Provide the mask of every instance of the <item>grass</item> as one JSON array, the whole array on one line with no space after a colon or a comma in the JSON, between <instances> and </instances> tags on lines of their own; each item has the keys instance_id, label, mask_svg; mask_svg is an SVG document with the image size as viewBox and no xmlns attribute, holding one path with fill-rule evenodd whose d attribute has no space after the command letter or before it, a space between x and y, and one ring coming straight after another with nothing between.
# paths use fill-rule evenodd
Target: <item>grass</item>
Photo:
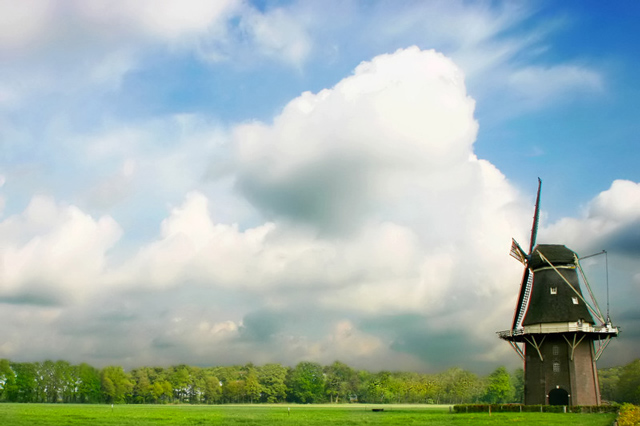
<instances>
[{"instance_id":1,"label":"grass","mask_svg":"<svg viewBox=\"0 0 640 426\"><path fill-rule=\"evenodd\" d=\"M180 426L185 425L318 425L428 425L435 426L520 424L525 425L573 425L596 426L612 425L614 414L565 414L543 413L496 413L450 414L448 406L414 405L386 405L382 406L362 405L229 405L220 406L158 405L117 405L112 408L108 405L36 404L0 404L0 426L54 426L104 425L131 426L164 425ZM384 412L373 412L371 408L384 408Z\"/></svg>"}]
</instances>

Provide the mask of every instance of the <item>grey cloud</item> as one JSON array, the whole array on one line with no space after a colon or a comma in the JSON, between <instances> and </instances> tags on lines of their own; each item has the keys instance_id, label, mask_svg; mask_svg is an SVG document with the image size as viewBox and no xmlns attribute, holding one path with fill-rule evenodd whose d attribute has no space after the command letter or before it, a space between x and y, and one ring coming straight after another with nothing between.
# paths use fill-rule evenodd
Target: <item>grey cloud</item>
<instances>
[{"instance_id":1,"label":"grey cloud","mask_svg":"<svg viewBox=\"0 0 640 426\"><path fill-rule=\"evenodd\" d=\"M338 319L344 317L345 312L330 311L317 307L311 301L305 300L309 293L296 295L297 297L288 301L288 305L277 310L272 310L265 308L252 311L243 316L242 324L239 328L239 337L242 342L268 345L277 343L279 338L294 339L299 337L313 339L319 339L327 333L334 322Z\"/></svg>"},{"instance_id":2,"label":"grey cloud","mask_svg":"<svg viewBox=\"0 0 640 426\"><path fill-rule=\"evenodd\" d=\"M59 324L61 334L80 338L88 336L101 336L101 338L112 338L126 333L129 328L139 326L140 316L131 314L132 313L118 312L106 315L102 314L94 315L87 311L68 311Z\"/></svg>"},{"instance_id":3,"label":"grey cloud","mask_svg":"<svg viewBox=\"0 0 640 426\"><path fill-rule=\"evenodd\" d=\"M24 283L17 291L10 291L4 294L0 294L0 303L5 303L15 305L28 305L44 307L57 307L66 305L68 302L68 295L65 291L58 289L56 284L39 281L32 281Z\"/></svg>"},{"instance_id":4,"label":"grey cloud","mask_svg":"<svg viewBox=\"0 0 640 426\"><path fill-rule=\"evenodd\" d=\"M622 321L636 321L640 322L640 311L635 309L631 310L627 310L618 315L617 314L617 319L621 320Z\"/></svg>"},{"instance_id":5,"label":"grey cloud","mask_svg":"<svg viewBox=\"0 0 640 426\"><path fill-rule=\"evenodd\" d=\"M487 351L493 346L502 343L496 338L495 345L485 336L478 336L453 329L443 330L439 328L435 329L431 327L429 318L419 315L405 315L385 316L377 318L364 320L362 324L363 329L372 334L381 334L390 339L390 348L395 351L410 354L425 362L431 369L436 371L453 366L462 366L476 370L486 370L492 368L492 363L480 360L475 355Z\"/></svg>"},{"instance_id":6,"label":"grey cloud","mask_svg":"<svg viewBox=\"0 0 640 426\"><path fill-rule=\"evenodd\" d=\"M254 171L241 173L238 180L238 188L252 203L268 216L275 218L283 218L314 225L325 231L332 232L347 232L356 225L357 219L366 209L367 178L366 165L355 161L337 157L321 159L297 170L283 181L271 181L262 174Z\"/></svg>"},{"instance_id":7,"label":"grey cloud","mask_svg":"<svg viewBox=\"0 0 640 426\"><path fill-rule=\"evenodd\" d=\"M619 339L624 341L629 340L633 340L637 341L640 340L640 312L636 309L630 309L624 311L613 318L614 323L619 326L621 331Z\"/></svg>"},{"instance_id":8,"label":"grey cloud","mask_svg":"<svg viewBox=\"0 0 640 426\"><path fill-rule=\"evenodd\" d=\"M631 256L636 256L640 255L640 220L636 220L627 224L621 229L617 231L612 235L608 236L605 240L601 242L602 247L606 247L607 251L616 252Z\"/></svg>"},{"instance_id":9,"label":"grey cloud","mask_svg":"<svg viewBox=\"0 0 640 426\"><path fill-rule=\"evenodd\" d=\"M484 335L480 338L470 334L457 331L436 331L425 328L410 330L400 330L397 338L391 345L391 349L411 354L426 362L432 368L439 370L454 366L462 366L476 370L486 370L492 368L493 363L478 360L475 355L488 351L493 346L503 343L496 339L495 344L491 345Z\"/></svg>"},{"instance_id":10,"label":"grey cloud","mask_svg":"<svg viewBox=\"0 0 640 426\"><path fill-rule=\"evenodd\" d=\"M0 303L4 303L14 305L28 305L48 307L60 306L61 304L57 298L42 294L35 294L23 293L18 295L6 296L0 297Z\"/></svg>"},{"instance_id":11,"label":"grey cloud","mask_svg":"<svg viewBox=\"0 0 640 426\"><path fill-rule=\"evenodd\" d=\"M165 350L177 347L178 345L174 342L170 340L166 339L167 338L163 336L152 339L151 346L155 349L161 350Z\"/></svg>"},{"instance_id":12,"label":"grey cloud","mask_svg":"<svg viewBox=\"0 0 640 426\"><path fill-rule=\"evenodd\" d=\"M239 328L240 336L244 340L263 343L272 340L273 336L283 329L283 319L281 315L271 312L262 311L260 312L253 312L246 315L243 320L243 325Z\"/></svg>"}]
</instances>

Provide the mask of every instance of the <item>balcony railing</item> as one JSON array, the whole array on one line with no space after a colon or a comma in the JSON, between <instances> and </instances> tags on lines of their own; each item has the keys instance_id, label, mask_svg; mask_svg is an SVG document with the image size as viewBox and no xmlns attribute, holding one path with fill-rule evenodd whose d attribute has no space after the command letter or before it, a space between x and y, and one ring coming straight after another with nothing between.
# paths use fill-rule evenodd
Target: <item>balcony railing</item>
<instances>
[{"instance_id":1,"label":"balcony railing","mask_svg":"<svg viewBox=\"0 0 640 426\"><path fill-rule=\"evenodd\" d=\"M609 324L601 326L595 326L591 324L582 322L570 322L566 323L560 323L538 324L526 326L515 330L507 330L496 332L500 338L507 338L520 336L526 334L539 334L556 333L577 332L603 334L613 335L617 335L619 331L618 328Z\"/></svg>"}]
</instances>

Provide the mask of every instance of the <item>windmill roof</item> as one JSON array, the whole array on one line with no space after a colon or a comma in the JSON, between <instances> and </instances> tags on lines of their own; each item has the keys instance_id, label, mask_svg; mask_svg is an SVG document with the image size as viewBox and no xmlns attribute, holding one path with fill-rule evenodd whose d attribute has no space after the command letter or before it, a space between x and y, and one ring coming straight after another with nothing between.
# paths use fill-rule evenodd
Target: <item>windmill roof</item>
<instances>
[{"instance_id":1,"label":"windmill roof","mask_svg":"<svg viewBox=\"0 0 640 426\"><path fill-rule=\"evenodd\" d=\"M528 266L534 271L533 283L527 312L523 320L523 325L528 325L544 323L573 322L580 320L590 323L594 323L586 304L581 298L582 294L577 273L574 268L563 268L563 266L573 266L575 261L574 252L563 245L537 245ZM542 259L539 253L543 254L553 265L560 268L556 270L550 268L548 263Z\"/></svg>"},{"instance_id":2,"label":"windmill roof","mask_svg":"<svg viewBox=\"0 0 640 426\"><path fill-rule=\"evenodd\" d=\"M575 253L564 245L540 244L534 248L529 265L529 266L533 271L541 267L546 267L550 265L547 262L543 260L539 253L541 253L546 258L555 266L566 265L570 265L574 264L575 258L574 259Z\"/></svg>"}]
</instances>

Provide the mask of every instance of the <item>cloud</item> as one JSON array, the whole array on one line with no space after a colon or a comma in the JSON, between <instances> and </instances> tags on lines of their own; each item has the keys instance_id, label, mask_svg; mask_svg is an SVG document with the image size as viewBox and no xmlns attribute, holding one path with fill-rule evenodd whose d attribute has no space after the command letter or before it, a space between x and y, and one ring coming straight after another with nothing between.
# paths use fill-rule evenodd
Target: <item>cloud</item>
<instances>
[{"instance_id":1,"label":"cloud","mask_svg":"<svg viewBox=\"0 0 640 426\"><path fill-rule=\"evenodd\" d=\"M640 215L640 183L623 180L617 180L612 183L610 189L599 194L590 204L589 209L588 217L592 218L603 217L607 217L620 222L628 222L637 220Z\"/></svg>"},{"instance_id":2,"label":"cloud","mask_svg":"<svg viewBox=\"0 0 640 426\"><path fill-rule=\"evenodd\" d=\"M574 93L587 92L598 92L602 90L604 85L602 76L593 70L575 65L561 65L546 68L533 66L515 70L510 75L507 81L508 85L527 103L547 103L552 100Z\"/></svg>"},{"instance_id":3,"label":"cloud","mask_svg":"<svg viewBox=\"0 0 640 426\"><path fill-rule=\"evenodd\" d=\"M296 67L304 63L310 50L311 41L305 28L283 8L261 12L249 3L241 0L208 1L196 0L155 2L146 0L131 2L122 0L54 1L13 2L2 0L0 4L0 57L6 64L0 72L0 111L22 108L38 99L41 109L55 102L50 114L61 115L68 108L77 109L76 100L85 107L118 92L127 74L149 67L149 52L154 51L153 61L184 55L197 57L205 63L227 61L253 66L265 60Z\"/></svg>"},{"instance_id":4,"label":"cloud","mask_svg":"<svg viewBox=\"0 0 640 426\"><path fill-rule=\"evenodd\" d=\"M2 259L0 298L7 303L45 305L54 305L63 304L70 300L81 300L85 294L91 291L91 287L98 284L101 275L107 266L106 251L116 243L121 235L121 229L110 217L106 216L96 220L84 213L74 206L57 205L52 199L41 196L35 196L22 214L10 216L0 223L0 251Z\"/></svg>"},{"instance_id":5,"label":"cloud","mask_svg":"<svg viewBox=\"0 0 640 426\"><path fill-rule=\"evenodd\" d=\"M258 51L268 57L276 59L280 58L289 63L296 66L302 65L309 54L311 49L311 40L304 25L298 18L284 9L279 8L263 13L250 9L239 26L246 31L258 47Z\"/></svg>"},{"instance_id":6,"label":"cloud","mask_svg":"<svg viewBox=\"0 0 640 426\"><path fill-rule=\"evenodd\" d=\"M329 89L305 93L288 102L272 122L247 122L226 126L200 122L201 116L179 114L141 123L107 124L90 133L71 128L73 135L52 147L71 176L75 167L92 169L75 204L36 195L25 210L0 222L0 244L3 260L0 320L13 325L0 333L0 356L54 358L130 366L176 363L282 362L289 365L307 359L328 363L338 358L358 367L436 369L463 358L446 358L446 351L479 353L467 366L483 369L511 350L496 339L493 332L509 326L522 268L507 256L511 236L523 241L530 225L531 204L493 164L477 156L473 147L478 131L474 101L467 92L464 73L450 58L434 51L412 47L373 57ZM253 47L243 50L298 66L316 49L317 43L306 31L308 23L286 8L259 12L234 1L221 6L194 2L174 15L171 1L155 9L127 3L111 10L105 1L68 6L79 34L96 34L98 45L72 47L88 53L89 75L102 87L110 75L116 80L135 66L139 47L152 45L170 49L192 49L210 61L223 60L245 41ZM616 183L593 202L586 218L568 220L540 230L563 240L592 246L603 228L613 238L636 223L635 208L626 208L622 202L636 196L637 184ZM545 97L567 86L567 75L581 77L580 83L596 87L597 76L577 70L552 68L516 74L515 83L551 81ZM465 22L478 23L471 38L458 40L452 30L448 36L456 46L487 42L510 26L507 19L497 20L489 9L478 20L468 13ZM12 36L26 46L36 30L70 38L57 30L55 13L28 31ZM516 47L503 45L505 57L489 58L488 63L505 64ZM139 227L156 227L151 238L134 239ZM132 210L116 219L120 203ZM445 329L452 340L439 346ZM124 233L126 249L116 244ZM7 187L15 180L8 172Z\"/></svg>"},{"instance_id":7,"label":"cloud","mask_svg":"<svg viewBox=\"0 0 640 426\"><path fill-rule=\"evenodd\" d=\"M155 38L170 40L196 34L206 33L214 27L218 26L241 6L241 1L229 0L212 2L199 0L180 1L174 0L165 1L160 4L145 0L137 2L93 0L77 2L75 6L79 9L79 13L91 22L103 23L104 27L111 26L122 32L132 32L139 31Z\"/></svg>"},{"instance_id":8,"label":"cloud","mask_svg":"<svg viewBox=\"0 0 640 426\"><path fill-rule=\"evenodd\" d=\"M609 189L600 193L587 205L581 218L564 218L555 223L548 226L543 235L565 241L570 245L588 251L605 249L623 255L634 256L640 254L640 183L624 180L615 180Z\"/></svg>"},{"instance_id":9,"label":"cloud","mask_svg":"<svg viewBox=\"0 0 640 426\"><path fill-rule=\"evenodd\" d=\"M436 336L443 325L464 335L470 321L489 333L500 327L500 316L509 316L520 268L507 257L509 238L522 232L525 202L493 165L475 157L472 147L477 126L473 118L473 101L467 97L460 71L445 56L411 47L360 65L351 77L317 94L306 93L290 102L272 124L256 123L240 125L233 131L232 143L237 147L233 161L239 188L270 221L246 228L213 220L210 200L202 192L192 192L163 220L159 237L104 277L108 287L123 292L193 292L230 294L237 303L224 315L213 315L206 324L237 323L237 347L252 345L262 348L262 359L276 360L276 353L292 363L305 357L329 358L328 342L348 342L347 335L361 338L363 347L386 348L385 362L403 358L409 363L434 361L414 347L394 346L373 328L364 333L351 318L385 315L420 314L427 325L421 333ZM154 341L158 348L173 348L180 345L166 335ZM289 355L274 346L296 347ZM371 354L363 363L382 359ZM184 327L198 328L195 318ZM311 326L324 317L323 326Z\"/></svg>"},{"instance_id":10,"label":"cloud","mask_svg":"<svg viewBox=\"0 0 640 426\"><path fill-rule=\"evenodd\" d=\"M8 0L2 0L0 3L0 49L16 49L23 48L36 40L47 21L52 9L51 2L42 1L30 2L21 2L17 4Z\"/></svg>"},{"instance_id":11,"label":"cloud","mask_svg":"<svg viewBox=\"0 0 640 426\"><path fill-rule=\"evenodd\" d=\"M364 58L414 45L424 48L433 48L451 58L465 73L467 85L474 97L482 106L483 116L499 121L569 99L574 100L576 96L600 94L606 85L606 77L600 68L584 61L546 61L545 55L554 50L547 41L554 35L561 34L571 26L571 20L558 14L541 17L546 11L538 5L531 3L496 2L431 1L402 3L370 2L366 6L358 2L325 2L319 6L295 4L289 9L307 25L314 46L313 55L333 63L338 58L364 52Z\"/></svg>"},{"instance_id":12,"label":"cloud","mask_svg":"<svg viewBox=\"0 0 640 426\"><path fill-rule=\"evenodd\" d=\"M478 126L473 119L474 102L466 96L462 74L449 59L435 52L410 48L363 63L355 71L353 76L343 80L332 89L324 90L317 94L306 93L289 103L270 127L257 123L239 126L235 132L239 166L238 186L257 207L276 217L282 216L304 222L312 222L325 228L350 227L361 220L366 211L379 206L380 198L396 193L408 175L417 184L428 185L428 177L437 177L439 172L467 162ZM426 179L423 183L414 177L422 175Z\"/></svg>"},{"instance_id":13,"label":"cloud","mask_svg":"<svg viewBox=\"0 0 640 426\"><path fill-rule=\"evenodd\" d=\"M421 362L423 366L427 365L432 370L440 370L452 365L461 365L469 363L481 364L485 355L495 343L481 337L469 334L463 330L434 327L429 318L419 314L402 314L400 315L382 315L362 320L361 326L365 330L374 330L378 333L382 333L390 343L390 348L394 351L408 354ZM469 348L472 346L476 348L475 352L470 353Z\"/></svg>"},{"instance_id":14,"label":"cloud","mask_svg":"<svg viewBox=\"0 0 640 426\"><path fill-rule=\"evenodd\" d=\"M597 256L581 262L600 307L621 330L620 336L612 343L611 348L604 355L600 365L611 366L620 365L630 362L626 354L638 352L637 332L638 320L626 302L640 298L640 268L637 260L640 250L640 183L624 180L615 180L608 189L595 196L585 207L580 217L567 217L542 227L539 233L539 242L558 243L565 244L581 257L606 250L608 256Z\"/></svg>"},{"instance_id":15,"label":"cloud","mask_svg":"<svg viewBox=\"0 0 640 426\"><path fill-rule=\"evenodd\" d=\"M415 330L426 339L439 336L443 327L464 337L470 323L490 337L511 310L520 268L507 257L510 236L520 234L526 204L497 169L472 153L478 123L473 118L474 101L466 95L462 73L450 60L437 52L408 48L361 63L350 77L316 94L306 93L290 102L271 124L259 123L241 124L231 131L230 173L237 181L236 188L256 206L256 224L247 227L214 219L215 202L202 191L190 191L161 223L158 236L124 257L114 245L122 230L109 215L96 220L76 207L59 205L52 200L36 198L22 214L7 218L2 225L7 257L5 303L27 303L30 295L60 295L53 301L39 305L64 306L50 326L68 344L83 342L82 355L98 362L194 362L274 361L292 364L306 358L331 362L337 357L371 367L389 368L397 364L435 368L434 354L383 328L364 328L364 317L418 315L426 325ZM139 171L173 157L191 173L203 155L181 157L185 146L144 157L139 154L146 146L148 128L85 141L84 155L94 163L113 164L121 178L133 178ZM108 349L135 340L128 352ZM71 318L84 318L81 328ZM24 347L6 353L22 353ZM46 350L30 347L36 354Z\"/></svg>"}]
</instances>

